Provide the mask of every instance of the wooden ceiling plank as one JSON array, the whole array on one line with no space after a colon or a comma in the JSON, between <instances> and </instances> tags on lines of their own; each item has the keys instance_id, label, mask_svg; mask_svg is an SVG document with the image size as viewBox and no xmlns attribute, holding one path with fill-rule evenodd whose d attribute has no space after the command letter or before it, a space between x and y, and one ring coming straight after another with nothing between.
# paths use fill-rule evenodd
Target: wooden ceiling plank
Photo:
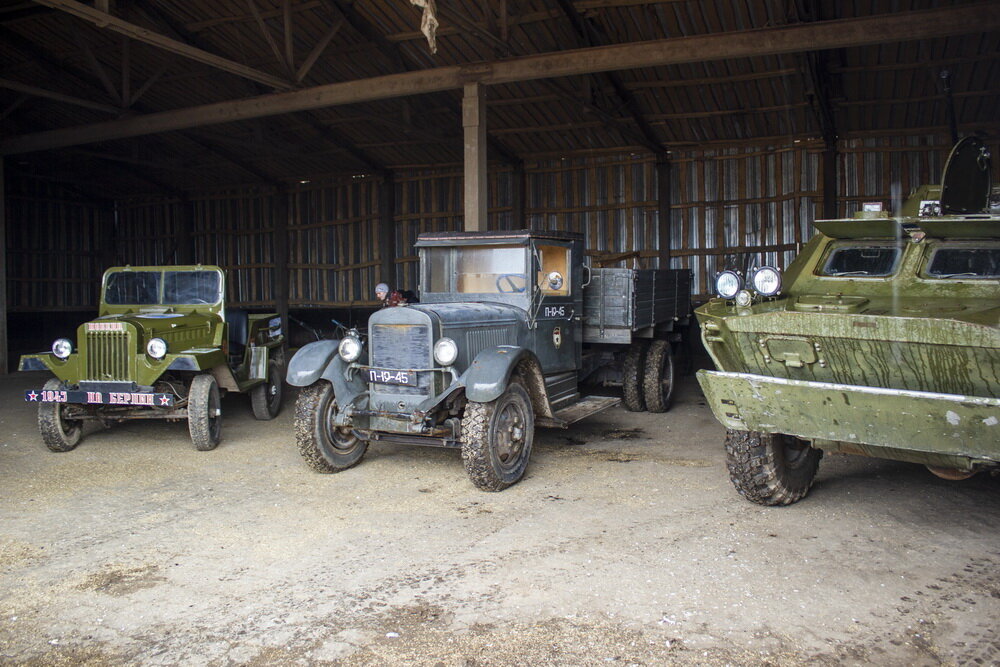
<instances>
[{"instance_id":1,"label":"wooden ceiling plank","mask_svg":"<svg viewBox=\"0 0 1000 667\"><path fill-rule=\"evenodd\" d=\"M936 9L713 34L527 56L497 62L445 67L381 76L370 79L329 84L311 88L134 117L115 121L12 137L0 142L0 154L13 154L267 116L352 103L458 89L471 80L491 85L625 69L869 45L892 39L915 40L1000 30L1000 3L989 2Z\"/></svg>"}]
</instances>

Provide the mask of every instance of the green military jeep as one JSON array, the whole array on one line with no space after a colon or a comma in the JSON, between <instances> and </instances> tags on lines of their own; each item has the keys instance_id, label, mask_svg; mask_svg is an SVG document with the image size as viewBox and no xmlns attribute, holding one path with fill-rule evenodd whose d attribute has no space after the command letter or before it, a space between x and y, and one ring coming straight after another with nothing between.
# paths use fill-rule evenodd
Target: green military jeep
<instances>
[{"instance_id":1,"label":"green military jeep","mask_svg":"<svg viewBox=\"0 0 1000 667\"><path fill-rule=\"evenodd\" d=\"M282 320L275 313L250 315L244 310L224 308L225 274L218 266L112 267L103 276L99 317L78 327L76 342L60 337L52 344L51 352L22 356L19 371L50 370L56 377L47 381L42 388L25 391L25 401L38 403L40 435L50 450L60 452L72 450L79 442L85 420L97 420L104 424L131 419L187 419L195 449L210 450L218 445L221 433L221 389L250 394L252 409L256 419L271 420L280 410L284 369Z\"/></svg>"},{"instance_id":2,"label":"green military jeep","mask_svg":"<svg viewBox=\"0 0 1000 667\"><path fill-rule=\"evenodd\" d=\"M960 480L982 470L1000 470L1000 218L995 191L991 194L990 154L983 142L971 137L957 143L946 164L941 186L923 186L910 197L897 217L882 213L879 205L869 205L853 219L816 221L818 232L783 274L767 265L746 273L725 270L716 277L717 298L696 310L704 343L719 371L699 371L698 378L715 415L728 429L726 448L731 481L745 498L763 505L785 505L801 499L810 490L823 451L850 453L924 464L941 477Z\"/></svg>"}]
</instances>

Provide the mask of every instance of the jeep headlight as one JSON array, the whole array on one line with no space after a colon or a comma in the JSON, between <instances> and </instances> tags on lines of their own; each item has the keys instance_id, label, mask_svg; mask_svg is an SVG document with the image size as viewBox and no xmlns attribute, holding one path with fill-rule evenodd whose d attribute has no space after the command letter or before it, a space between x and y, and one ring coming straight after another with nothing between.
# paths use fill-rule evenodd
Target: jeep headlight
<instances>
[{"instance_id":1,"label":"jeep headlight","mask_svg":"<svg viewBox=\"0 0 1000 667\"><path fill-rule=\"evenodd\" d=\"M348 335L341 340L338 349L339 356L348 363L356 361L360 357L362 350L362 343L358 338L352 335Z\"/></svg>"},{"instance_id":2,"label":"jeep headlight","mask_svg":"<svg viewBox=\"0 0 1000 667\"><path fill-rule=\"evenodd\" d=\"M726 299L730 299L734 298L741 288L743 282L741 276L734 271L727 270L720 273L716 278L716 291L719 296Z\"/></svg>"},{"instance_id":3,"label":"jeep headlight","mask_svg":"<svg viewBox=\"0 0 1000 667\"><path fill-rule=\"evenodd\" d=\"M765 266L756 270L753 274L751 280L752 285L755 291L762 296L767 297L773 296L780 292L781 286L781 275L778 269L770 266Z\"/></svg>"},{"instance_id":4,"label":"jeep headlight","mask_svg":"<svg viewBox=\"0 0 1000 667\"><path fill-rule=\"evenodd\" d=\"M156 360L163 359L167 353L168 347L166 342L161 338L153 338L147 343L146 350L147 354L152 358Z\"/></svg>"},{"instance_id":5,"label":"jeep headlight","mask_svg":"<svg viewBox=\"0 0 1000 667\"><path fill-rule=\"evenodd\" d=\"M51 349L52 354L58 358L64 360L70 356L72 352L72 343L69 339L63 338L59 338L53 342Z\"/></svg>"},{"instance_id":6,"label":"jeep headlight","mask_svg":"<svg viewBox=\"0 0 1000 667\"><path fill-rule=\"evenodd\" d=\"M436 341L433 350L434 358L437 363L443 366L451 366L457 358L458 354L458 347L454 340L447 337L443 337Z\"/></svg>"}]
</instances>

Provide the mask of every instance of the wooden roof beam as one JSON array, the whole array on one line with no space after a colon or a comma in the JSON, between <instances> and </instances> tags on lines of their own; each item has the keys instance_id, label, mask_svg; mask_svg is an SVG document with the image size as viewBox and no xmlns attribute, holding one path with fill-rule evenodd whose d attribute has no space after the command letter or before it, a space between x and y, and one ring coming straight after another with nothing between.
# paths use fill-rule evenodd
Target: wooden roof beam
<instances>
[{"instance_id":1,"label":"wooden roof beam","mask_svg":"<svg viewBox=\"0 0 1000 667\"><path fill-rule=\"evenodd\" d=\"M206 64L226 72L261 83L277 90L289 90L295 87L291 82L191 46L165 36L73 0L34 0L39 4L63 11L100 27L163 49L175 54Z\"/></svg>"},{"instance_id":2,"label":"wooden roof beam","mask_svg":"<svg viewBox=\"0 0 1000 667\"><path fill-rule=\"evenodd\" d=\"M889 41L909 41L956 35L1000 31L1000 3L987 2L936 9L686 37L541 54L488 63L444 67L330 84L299 90L145 115L113 121L13 137L0 142L0 154L13 154L76 145L354 103L459 89L471 80L490 85L626 69L870 45Z\"/></svg>"}]
</instances>

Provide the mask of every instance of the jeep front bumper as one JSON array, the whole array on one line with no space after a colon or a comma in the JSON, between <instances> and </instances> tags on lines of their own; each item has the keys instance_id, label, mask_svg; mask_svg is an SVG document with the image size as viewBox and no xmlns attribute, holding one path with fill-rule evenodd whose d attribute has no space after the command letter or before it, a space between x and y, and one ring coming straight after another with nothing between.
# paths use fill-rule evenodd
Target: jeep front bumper
<instances>
[{"instance_id":1,"label":"jeep front bumper","mask_svg":"<svg viewBox=\"0 0 1000 667\"><path fill-rule=\"evenodd\" d=\"M963 460L1000 462L1000 399L785 379L758 375L700 370L697 376L709 404L721 423L731 429L787 434L814 441L814 445L823 448L928 464L953 464ZM841 447L837 443L855 443L857 447Z\"/></svg>"}]
</instances>

